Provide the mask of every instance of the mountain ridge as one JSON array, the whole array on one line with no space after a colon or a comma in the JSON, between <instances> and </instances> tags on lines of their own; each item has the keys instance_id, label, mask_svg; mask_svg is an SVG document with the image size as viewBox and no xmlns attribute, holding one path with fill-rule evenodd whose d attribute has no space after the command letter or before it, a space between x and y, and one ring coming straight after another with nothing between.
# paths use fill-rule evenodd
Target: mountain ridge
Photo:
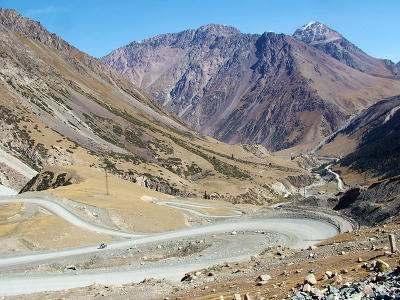
<instances>
[{"instance_id":1,"label":"mountain ridge","mask_svg":"<svg viewBox=\"0 0 400 300\"><path fill-rule=\"evenodd\" d=\"M338 166L344 168L343 172L354 174L358 174L364 177L369 181L386 179L400 175L400 170L398 167L400 160L399 154L400 144L400 95L384 99L369 107L360 113L351 120L348 125L338 132L322 147L321 152L324 155L331 155L338 156L340 159ZM342 152L334 152L340 150L341 148Z\"/></svg>"},{"instance_id":2,"label":"mountain ridge","mask_svg":"<svg viewBox=\"0 0 400 300\"><path fill-rule=\"evenodd\" d=\"M378 59L369 55L348 40L341 34L335 30L320 22L314 21L298 29L293 33L293 37L306 43L320 50L351 67L363 72L365 72L375 76L392 77L396 75L394 71L394 63L387 59Z\"/></svg>"},{"instance_id":3,"label":"mountain ridge","mask_svg":"<svg viewBox=\"0 0 400 300\"><path fill-rule=\"evenodd\" d=\"M188 125L204 134L208 134L228 143L260 143L272 150L278 150L302 144L314 144L333 131L351 114L377 99L396 94L389 90L398 90L399 82L370 75L344 65L329 55L290 36L272 33L256 34L241 33L235 30L229 35L216 35L212 25L201 29L184 31L177 33L160 35L140 43L132 43L125 47L120 48L103 57L102 61L110 67L115 69L152 95L162 106L176 115ZM289 104L297 93L292 111L284 107L285 100ZM275 111L288 112L275 118ZM315 121L307 119L309 114L315 114ZM289 128L282 125L282 116ZM305 99L300 103L303 96L307 95Z\"/></svg>"},{"instance_id":4,"label":"mountain ridge","mask_svg":"<svg viewBox=\"0 0 400 300\"><path fill-rule=\"evenodd\" d=\"M273 186L277 180L291 186L286 176L303 173L297 166L272 156L260 146L231 146L198 134L165 112L144 92L116 72L109 69L99 61L73 47L57 36L50 33L37 22L25 18L13 11L1 10L0 16L0 111L3 117L0 121L0 184L19 189L37 172L51 168L69 169L66 171L51 171L40 174L37 178L49 181L48 177L57 174L84 174L85 178L95 177L102 183L105 170L119 178L165 194L203 196L205 192L234 201L246 201L264 203L275 193L264 184ZM255 175L254 169L262 168L269 177ZM21 172L18 167L25 164L28 172ZM7 159L10 155L15 158L16 163ZM224 182L223 189L214 182Z\"/></svg>"}]
</instances>

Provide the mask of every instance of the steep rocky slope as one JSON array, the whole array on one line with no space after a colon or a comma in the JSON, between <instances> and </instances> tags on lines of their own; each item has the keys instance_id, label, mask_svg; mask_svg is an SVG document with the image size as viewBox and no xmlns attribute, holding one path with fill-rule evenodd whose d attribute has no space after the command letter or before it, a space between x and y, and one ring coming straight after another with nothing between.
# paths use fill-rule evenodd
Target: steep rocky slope
<instances>
[{"instance_id":1,"label":"steep rocky slope","mask_svg":"<svg viewBox=\"0 0 400 300\"><path fill-rule=\"evenodd\" d=\"M325 146L321 149L321 153L333 155L338 155L342 157L340 161L340 166L348 168L358 173L367 173L369 177L390 177L400 175L400 96L396 96L381 101L362 112L353 119L350 123L331 138ZM343 151L338 153L338 149Z\"/></svg>"},{"instance_id":2,"label":"steep rocky slope","mask_svg":"<svg viewBox=\"0 0 400 300\"><path fill-rule=\"evenodd\" d=\"M1 182L19 189L37 172L48 166L67 167L71 170L89 168L106 170L122 178L159 191L171 194L192 194L203 195L204 190L234 199L240 195L250 193L260 195L260 201L276 196L268 186L280 179L284 181L286 176L302 173L294 164L284 162L264 152L257 156L239 145L234 147L198 135L158 108L145 93L94 58L78 50L47 30L37 22L24 18L15 11L0 9L0 157ZM15 163L11 164L7 157L13 157ZM223 189L219 183L224 183Z\"/></svg>"},{"instance_id":3,"label":"steep rocky slope","mask_svg":"<svg viewBox=\"0 0 400 300\"><path fill-rule=\"evenodd\" d=\"M188 30L173 34L163 34L139 43L135 42L114 51L102 59L104 62L150 93L159 103L195 129L229 143L260 143L273 150L278 150L298 145L304 145L309 148L336 129L350 114L373 103L378 99L400 93L400 81L377 77L359 71L346 65L313 47L292 37L276 33L252 34L243 34L234 28L220 25L205 25L196 30Z\"/></svg>"},{"instance_id":4,"label":"steep rocky slope","mask_svg":"<svg viewBox=\"0 0 400 300\"><path fill-rule=\"evenodd\" d=\"M310 45L320 50L345 64L362 72L365 72L377 76L390 77L394 76L395 66L391 61L372 57L367 54L345 38L341 34L325 25L319 22L310 22L310 23L298 29L294 32L293 37Z\"/></svg>"},{"instance_id":5,"label":"steep rocky slope","mask_svg":"<svg viewBox=\"0 0 400 300\"><path fill-rule=\"evenodd\" d=\"M399 62L395 65L394 69L395 75L398 77L400 77L400 62Z\"/></svg>"},{"instance_id":6,"label":"steep rocky slope","mask_svg":"<svg viewBox=\"0 0 400 300\"><path fill-rule=\"evenodd\" d=\"M338 203L334 209L345 213L360 224L370 226L384 222L389 220L394 221L393 218L397 221L399 220L400 204L400 176L399 176L377 182L366 188L353 188L345 192L340 198ZM364 217L368 215L368 219Z\"/></svg>"}]
</instances>

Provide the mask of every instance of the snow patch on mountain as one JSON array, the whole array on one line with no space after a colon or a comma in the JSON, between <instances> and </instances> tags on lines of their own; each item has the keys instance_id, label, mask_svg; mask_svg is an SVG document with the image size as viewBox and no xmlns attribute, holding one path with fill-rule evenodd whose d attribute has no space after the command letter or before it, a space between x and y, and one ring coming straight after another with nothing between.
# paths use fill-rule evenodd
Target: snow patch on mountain
<instances>
[{"instance_id":1,"label":"snow patch on mountain","mask_svg":"<svg viewBox=\"0 0 400 300\"><path fill-rule=\"evenodd\" d=\"M301 29L305 30L317 23L319 22L315 21L310 21L310 22L302 26Z\"/></svg>"}]
</instances>

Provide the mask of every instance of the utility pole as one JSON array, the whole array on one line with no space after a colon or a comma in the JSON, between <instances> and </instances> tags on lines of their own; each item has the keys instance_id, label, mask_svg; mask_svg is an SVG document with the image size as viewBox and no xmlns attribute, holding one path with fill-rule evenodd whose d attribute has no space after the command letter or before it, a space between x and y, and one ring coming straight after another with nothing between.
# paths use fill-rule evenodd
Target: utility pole
<instances>
[{"instance_id":1,"label":"utility pole","mask_svg":"<svg viewBox=\"0 0 400 300\"><path fill-rule=\"evenodd\" d=\"M109 195L109 190L108 175L106 168L105 170L105 174L106 188L106 195Z\"/></svg>"},{"instance_id":2,"label":"utility pole","mask_svg":"<svg viewBox=\"0 0 400 300\"><path fill-rule=\"evenodd\" d=\"M397 252L396 241L394 234L389 234L389 240L391 251L391 253L393 253Z\"/></svg>"}]
</instances>

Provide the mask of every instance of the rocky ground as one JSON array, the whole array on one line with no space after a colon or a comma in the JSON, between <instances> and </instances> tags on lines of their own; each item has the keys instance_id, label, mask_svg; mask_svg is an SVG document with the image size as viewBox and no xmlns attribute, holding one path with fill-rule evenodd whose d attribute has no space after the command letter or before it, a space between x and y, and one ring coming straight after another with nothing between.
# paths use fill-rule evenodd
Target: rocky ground
<instances>
[{"instance_id":1,"label":"rocky ground","mask_svg":"<svg viewBox=\"0 0 400 300\"><path fill-rule=\"evenodd\" d=\"M300 292L298 292L291 298L292 300L321 299L398 299L400 296L400 267L396 267L395 271L389 272L379 272L381 270L385 270L391 267L381 260L377 260L371 264L372 268L378 272L378 273L365 280L357 282L348 282L339 288L330 285L326 288L322 290L315 289L309 284L305 284ZM327 277L332 276L332 273L327 273ZM369 268L368 264L364 265ZM309 278L313 278L311 275Z\"/></svg>"},{"instance_id":2,"label":"rocky ground","mask_svg":"<svg viewBox=\"0 0 400 300\"><path fill-rule=\"evenodd\" d=\"M251 260L239 263L227 263L198 271L185 275L180 283L148 278L141 283L116 286L93 285L89 287L54 293L43 293L26 296L26 299L52 299L56 298L79 299L93 298L132 299L291 299L360 299L368 297L382 299L393 299L398 291L398 285L395 281L399 278L397 266L399 259L399 253L390 253L389 249L388 234L396 234L400 227L400 222L369 228L362 228L350 233L344 233L310 248L295 250L280 246L268 247L258 255L254 256ZM191 249L195 252L208 245L199 245L199 249ZM154 253L161 250L156 247Z\"/></svg>"}]
</instances>

